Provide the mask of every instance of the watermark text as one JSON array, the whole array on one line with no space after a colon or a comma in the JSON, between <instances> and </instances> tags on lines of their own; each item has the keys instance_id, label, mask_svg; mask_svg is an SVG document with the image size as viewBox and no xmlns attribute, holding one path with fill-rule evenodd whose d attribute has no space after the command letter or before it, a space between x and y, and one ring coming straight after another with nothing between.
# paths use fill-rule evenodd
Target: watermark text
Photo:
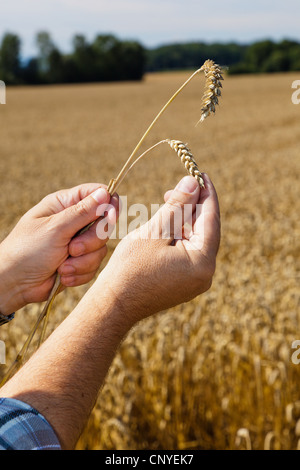
<instances>
[{"instance_id":1,"label":"watermark text","mask_svg":"<svg viewBox=\"0 0 300 470\"><path fill-rule=\"evenodd\" d=\"M299 365L300 363L300 340L295 340L292 344L291 348L297 350L292 354L291 359L292 363L296 365Z\"/></svg>"},{"instance_id":2,"label":"watermark text","mask_svg":"<svg viewBox=\"0 0 300 470\"><path fill-rule=\"evenodd\" d=\"M175 205L164 209L162 205L156 204L151 204L150 210L143 204L134 204L128 207L126 196L120 196L120 204L121 210L119 219L117 224L116 214L112 205L99 206L97 210L97 215L99 219L96 226L96 233L98 238L102 240L109 238L113 240L117 239L121 240L129 234L131 238L156 240L160 239L173 240L190 240L186 248L192 250L197 250L201 249L205 234L204 231L204 223L203 204L198 204L194 207L190 204L186 204L181 207Z\"/></svg>"},{"instance_id":3,"label":"watermark text","mask_svg":"<svg viewBox=\"0 0 300 470\"><path fill-rule=\"evenodd\" d=\"M6 364L6 347L4 341L0 340L0 364Z\"/></svg>"},{"instance_id":4,"label":"watermark text","mask_svg":"<svg viewBox=\"0 0 300 470\"><path fill-rule=\"evenodd\" d=\"M4 104L5 106L6 102L6 86L4 82L0 80L0 104Z\"/></svg>"},{"instance_id":5,"label":"watermark text","mask_svg":"<svg viewBox=\"0 0 300 470\"><path fill-rule=\"evenodd\" d=\"M292 89L296 89L296 90L292 95L292 103L296 105L300 104L300 80L295 80L292 84Z\"/></svg>"}]
</instances>

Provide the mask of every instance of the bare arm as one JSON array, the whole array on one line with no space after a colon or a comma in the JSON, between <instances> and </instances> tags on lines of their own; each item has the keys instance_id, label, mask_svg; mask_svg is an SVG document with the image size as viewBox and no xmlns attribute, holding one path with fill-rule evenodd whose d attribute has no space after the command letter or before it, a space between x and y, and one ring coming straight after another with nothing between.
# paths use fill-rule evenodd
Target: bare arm
<instances>
[{"instance_id":1,"label":"bare arm","mask_svg":"<svg viewBox=\"0 0 300 470\"><path fill-rule=\"evenodd\" d=\"M120 342L129 327L121 316L115 301L108 296L101 296L101 304L99 300L99 292L93 288L63 323L51 336L17 374L2 388L0 393L2 397L16 398L29 404L39 411L50 423L56 432L63 449L73 449L80 435L97 397L100 388Z\"/></svg>"},{"instance_id":2,"label":"bare arm","mask_svg":"<svg viewBox=\"0 0 300 470\"><path fill-rule=\"evenodd\" d=\"M120 242L111 259L94 284L76 308L48 339L40 349L16 375L1 390L2 396L20 399L28 403L42 413L51 424L58 435L63 448L68 449L74 448L94 404L119 344L133 325L140 320L152 314L188 300L204 292L210 287L214 271L220 236L220 224L218 203L215 191L209 179L205 176L206 190L200 191L199 186L192 177L184 178L186 186L179 188L168 194L166 203L148 223ZM177 227L165 237L167 224L172 226L174 215L182 211L184 204L191 204L194 212L193 230L187 239L179 235ZM195 216L196 204L200 204L202 209L199 216ZM159 234L159 239L152 236Z\"/></svg>"}]
</instances>

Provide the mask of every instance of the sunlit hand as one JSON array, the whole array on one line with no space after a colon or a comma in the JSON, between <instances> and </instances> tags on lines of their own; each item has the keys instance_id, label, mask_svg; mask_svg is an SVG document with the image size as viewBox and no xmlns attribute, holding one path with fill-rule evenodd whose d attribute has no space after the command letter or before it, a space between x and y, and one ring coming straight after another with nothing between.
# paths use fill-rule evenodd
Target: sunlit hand
<instances>
[{"instance_id":1,"label":"sunlit hand","mask_svg":"<svg viewBox=\"0 0 300 470\"><path fill-rule=\"evenodd\" d=\"M107 220L115 221L118 210L118 196L111 198L104 185L94 184L84 184L73 188L60 191L46 196L43 200L24 215L10 234L0 245L0 313L9 314L27 304L46 300L54 283L56 270L60 273L62 285L70 287L87 283L93 278L107 252L107 239L101 240L96 236L96 223L86 232L77 237L73 238L80 230L104 214L106 208L109 204L110 210L107 216ZM101 214L98 210L101 205Z\"/></svg>"},{"instance_id":2,"label":"sunlit hand","mask_svg":"<svg viewBox=\"0 0 300 470\"><path fill-rule=\"evenodd\" d=\"M204 292L210 287L215 269L216 260L220 239L220 218L217 194L209 178L204 174L206 189L201 189L196 180L190 176L185 177L173 191L169 191L165 196L166 203L154 216L150 221L124 238L118 245L107 266L101 273L92 288L93 292L97 289L101 292L109 291L110 295L115 298L118 305L124 313L123 318L133 323L149 315L187 301ZM192 215L190 222L193 229L185 234L183 226L186 221L183 213Z\"/></svg>"}]
</instances>

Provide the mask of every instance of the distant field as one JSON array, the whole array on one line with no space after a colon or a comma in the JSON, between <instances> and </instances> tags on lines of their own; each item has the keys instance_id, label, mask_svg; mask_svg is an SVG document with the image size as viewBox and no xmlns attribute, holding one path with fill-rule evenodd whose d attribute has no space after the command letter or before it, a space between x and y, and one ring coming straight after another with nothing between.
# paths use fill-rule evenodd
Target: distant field
<instances>
[{"instance_id":1,"label":"distant field","mask_svg":"<svg viewBox=\"0 0 300 470\"><path fill-rule=\"evenodd\" d=\"M300 337L299 280L300 224L299 176L300 172L300 107L291 103L292 82L300 77L297 73L267 76L225 78L222 101L216 115L195 128L200 115L203 78L195 79L171 106L148 138L145 148L164 138L183 140L188 143L201 169L211 176L219 196L222 219L222 240L214 282L210 291L191 302L144 321L130 333L118 352L85 432L78 443L78 449L230 449L250 447L254 449L273 448L300 449L300 365L293 365L291 343ZM184 73L148 75L142 83L102 84L8 89L6 106L0 106L0 141L1 207L0 235L3 239L22 214L49 192L90 181L107 182L116 174L159 109L188 76ZM128 196L128 203L162 203L164 192L174 186L185 173L176 155L168 148L161 147L140 162L121 186L119 193ZM30 306L17 314L14 324L2 327L0 340L6 340L8 364L13 360L41 306ZM87 286L66 291L56 300L50 327L55 328L71 310L86 290ZM111 254L116 241L109 244ZM0 376L6 371L0 366Z\"/></svg>"}]
</instances>

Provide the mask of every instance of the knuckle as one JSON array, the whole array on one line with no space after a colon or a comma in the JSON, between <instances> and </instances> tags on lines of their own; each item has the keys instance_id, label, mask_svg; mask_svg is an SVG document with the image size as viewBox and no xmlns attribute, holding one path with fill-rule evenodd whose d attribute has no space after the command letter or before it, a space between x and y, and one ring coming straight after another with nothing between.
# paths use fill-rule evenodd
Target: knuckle
<instances>
[{"instance_id":1,"label":"knuckle","mask_svg":"<svg viewBox=\"0 0 300 470\"><path fill-rule=\"evenodd\" d=\"M69 254L71 257L75 257L75 258L83 255L87 253L87 248L85 243L83 239L78 240L74 239L75 240L72 240L69 246Z\"/></svg>"},{"instance_id":2,"label":"knuckle","mask_svg":"<svg viewBox=\"0 0 300 470\"><path fill-rule=\"evenodd\" d=\"M75 212L80 216L85 217L89 215L89 208L87 204L84 200L82 200L76 205L74 207Z\"/></svg>"},{"instance_id":3,"label":"knuckle","mask_svg":"<svg viewBox=\"0 0 300 470\"><path fill-rule=\"evenodd\" d=\"M166 204L170 211L173 209L177 210L180 209L182 210L184 208L185 202L181 201L177 199L172 199L172 198L168 200Z\"/></svg>"}]
</instances>

